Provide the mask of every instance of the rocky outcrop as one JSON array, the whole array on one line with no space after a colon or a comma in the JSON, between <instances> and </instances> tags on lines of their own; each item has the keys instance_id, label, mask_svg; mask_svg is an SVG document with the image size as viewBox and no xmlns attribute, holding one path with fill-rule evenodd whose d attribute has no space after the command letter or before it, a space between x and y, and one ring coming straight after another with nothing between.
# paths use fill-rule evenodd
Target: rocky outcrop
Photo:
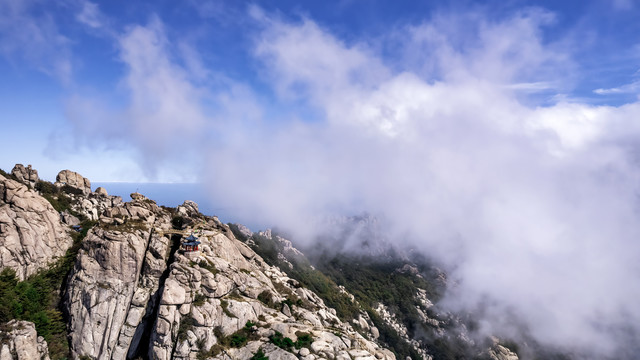
<instances>
[{"instance_id":1,"label":"rocky outcrop","mask_svg":"<svg viewBox=\"0 0 640 360\"><path fill-rule=\"evenodd\" d=\"M234 224L237 226L238 230L244 237L248 239L252 237L253 236L253 232L247 227L241 224Z\"/></svg>"},{"instance_id":2,"label":"rocky outcrop","mask_svg":"<svg viewBox=\"0 0 640 360\"><path fill-rule=\"evenodd\" d=\"M66 185L72 188L79 190L86 195L91 193L91 184L89 180L78 173L68 170L62 170L57 174L55 185L59 187Z\"/></svg>"},{"instance_id":3,"label":"rocky outcrop","mask_svg":"<svg viewBox=\"0 0 640 360\"><path fill-rule=\"evenodd\" d=\"M519 358L517 354L505 347L501 345L498 345L489 350L488 354L491 359L498 360L518 360Z\"/></svg>"},{"instance_id":4,"label":"rocky outcrop","mask_svg":"<svg viewBox=\"0 0 640 360\"><path fill-rule=\"evenodd\" d=\"M37 170L33 169L31 165L29 165L25 168L23 164L16 164L10 173L15 176L19 182L24 183L22 184L28 185L32 188L35 188L36 183L39 181L39 178Z\"/></svg>"},{"instance_id":5,"label":"rocky outcrop","mask_svg":"<svg viewBox=\"0 0 640 360\"><path fill-rule=\"evenodd\" d=\"M46 342L43 337L37 335L35 325L31 322L13 320L0 326L0 360L49 360L48 347Z\"/></svg>"},{"instance_id":6,"label":"rocky outcrop","mask_svg":"<svg viewBox=\"0 0 640 360\"><path fill-rule=\"evenodd\" d=\"M0 175L0 245L0 268L10 268L15 270L18 278L22 280L51 264L57 258L65 254L66 250L72 245L73 241L68 232L60 220L60 216L48 201L25 185Z\"/></svg>"},{"instance_id":7,"label":"rocky outcrop","mask_svg":"<svg viewBox=\"0 0 640 360\"><path fill-rule=\"evenodd\" d=\"M183 204L177 207L177 209L178 213L184 216L188 216L195 215L199 213L198 204L193 201L189 200L185 200Z\"/></svg>"},{"instance_id":8,"label":"rocky outcrop","mask_svg":"<svg viewBox=\"0 0 640 360\"><path fill-rule=\"evenodd\" d=\"M104 209L98 226L91 230L84 241L68 283L65 304L69 317L71 351L74 357L87 356L96 359L123 359L141 356L156 359L192 359L198 356L217 359L249 359L259 348L272 359L323 358L395 359L393 354L357 333L348 323L342 323L315 293L302 287L277 268L269 266L247 245L235 239L230 229L216 218L203 216L194 202L187 201L172 213L142 196L135 195L132 201ZM181 236L196 233L201 243L197 256L178 250ZM293 341L306 334L309 341L303 349L276 347L270 338L275 336L287 337ZM230 346L229 341L249 324L253 324L251 339L241 346ZM184 217L186 229L177 231L171 229L171 219L176 216Z\"/></svg>"},{"instance_id":9,"label":"rocky outcrop","mask_svg":"<svg viewBox=\"0 0 640 360\"><path fill-rule=\"evenodd\" d=\"M135 291L147 246L148 233L143 231L129 232L107 231L95 229L88 234L79 253L72 277L70 278L66 299L70 320L70 329L71 349L74 354L80 356L85 355L94 358L111 358L111 354L115 348Z\"/></svg>"},{"instance_id":10,"label":"rocky outcrop","mask_svg":"<svg viewBox=\"0 0 640 360\"><path fill-rule=\"evenodd\" d=\"M155 312L159 298L159 288L163 285L162 281L169 261L170 254L171 242L169 238L153 234L149 242L143 263L141 274L128 311L125 322L119 336L117 345L112 358L114 359L129 358L133 358L137 355L142 353L141 344L142 338L150 333L154 318L157 314Z\"/></svg>"},{"instance_id":11,"label":"rocky outcrop","mask_svg":"<svg viewBox=\"0 0 640 360\"><path fill-rule=\"evenodd\" d=\"M416 358L431 359L429 344L413 338L397 307L380 303L375 310L378 316L374 318L361 309L355 319L341 320L317 294L301 285L308 278L291 279L281 268L293 275L293 259L306 260L290 241L269 230L255 234L240 224L234 232L216 218L200 214L196 202L188 201L174 209L159 206L138 192L131 194L132 201L124 202L101 187L91 192L89 180L76 173L66 170L59 173L56 184L59 190L42 181L37 188L63 211L59 213L39 193L29 189L34 178L32 169L17 165L10 179L0 175L0 268L13 268L21 281L48 266L69 249L73 242L66 225L93 226L84 238L62 296L72 358L110 359L248 359L260 351L271 359L395 359L395 354L380 345L390 330L397 332L399 341L407 342ZM48 359L46 342L37 336L33 323L14 321L0 326L0 360L17 359ZM459 319L441 314L427 296L427 289L416 288L413 304L419 316L415 319L429 335L445 341L452 333L446 326L464 330L455 333L457 343L473 343ZM495 341L490 348L474 348L474 354L497 360L517 360L517 354ZM401 265L394 273L425 280L417 265ZM263 239L269 239L277 250L277 261L266 251L264 257L279 267L269 265L253 250L272 249ZM354 296L342 285L336 290L348 296L344 301L359 306ZM194 244L180 244L187 235L197 235L199 248L193 249ZM356 224L364 228L370 225L366 218ZM394 350L403 355L406 347Z\"/></svg>"},{"instance_id":12,"label":"rocky outcrop","mask_svg":"<svg viewBox=\"0 0 640 360\"><path fill-rule=\"evenodd\" d=\"M98 196L92 194L83 200L92 213L101 212L99 225L91 230L84 241L70 279L65 299L65 306L69 314L69 325L72 353L76 356L87 356L98 359L119 359L134 358L140 350L143 337L148 336L148 328L152 325L163 275L168 266L171 247L169 237L165 237L162 232L170 227L169 213L141 195L126 203L110 200L111 196Z\"/></svg>"},{"instance_id":13,"label":"rocky outcrop","mask_svg":"<svg viewBox=\"0 0 640 360\"><path fill-rule=\"evenodd\" d=\"M211 354L212 359L247 359L260 349L271 359L325 358L340 359L395 359L393 353L362 337L348 323L342 323L315 293L301 287L277 268L268 265L246 245L227 235L226 226L211 220L200 236L202 253L195 262L178 253L162 293L157 321L154 329L149 357L156 359L193 359L199 354ZM293 347L283 349L274 345L271 338L278 335L295 342L303 333L311 337L308 346L298 350ZM247 326L248 322L257 324L251 331L250 340L244 347L223 346ZM217 345L219 352L213 351Z\"/></svg>"},{"instance_id":14,"label":"rocky outcrop","mask_svg":"<svg viewBox=\"0 0 640 360\"><path fill-rule=\"evenodd\" d=\"M68 195L73 199L72 206L73 210L93 221L98 220L102 214L115 207L123 205L122 198L118 196L101 195L93 193L88 196L81 196L70 194Z\"/></svg>"}]
</instances>

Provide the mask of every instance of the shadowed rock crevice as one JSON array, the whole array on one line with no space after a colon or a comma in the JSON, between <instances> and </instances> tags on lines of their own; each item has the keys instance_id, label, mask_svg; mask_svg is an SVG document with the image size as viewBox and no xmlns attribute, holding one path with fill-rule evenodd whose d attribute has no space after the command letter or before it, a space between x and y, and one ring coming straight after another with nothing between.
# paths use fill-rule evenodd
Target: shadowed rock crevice
<instances>
[{"instance_id":1,"label":"shadowed rock crevice","mask_svg":"<svg viewBox=\"0 0 640 360\"><path fill-rule=\"evenodd\" d=\"M135 359L140 358L145 359L149 359L150 341L151 336L158 314L160 297L163 291L166 280L169 276L171 269L171 265L175 260L175 253L179 250L180 246L181 235L171 235L171 246L166 266L159 279L159 284L158 288L151 297L147 305L145 315L141 323L136 330L133 342L139 344L137 347L131 347L127 355L127 359Z\"/></svg>"}]
</instances>

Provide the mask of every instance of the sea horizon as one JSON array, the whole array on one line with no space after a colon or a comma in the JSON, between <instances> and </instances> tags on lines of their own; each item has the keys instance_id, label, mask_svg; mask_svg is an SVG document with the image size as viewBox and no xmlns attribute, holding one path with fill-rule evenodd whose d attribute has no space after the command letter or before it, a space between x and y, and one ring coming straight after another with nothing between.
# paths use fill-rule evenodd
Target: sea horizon
<instances>
[{"instance_id":1,"label":"sea horizon","mask_svg":"<svg viewBox=\"0 0 640 360\"><path fill-rule=\"evenodd\" d=\"M121 196L124 201L131 201L130 194L136 192L140 193L150 199L155 201L158 205L170 207L176 207L184 203L184 201L189 200L196 202L201 213L210 216L217 216L222 223L239 223L248 227L253 231L257 231L266 227L262 224L254 224L247 220L242 218L237 208L219 202L206 192L203 185L199 183L179 183L131 182L92 182L92 188L103 187L109 195Z\"/></svg>"}]
</instances>

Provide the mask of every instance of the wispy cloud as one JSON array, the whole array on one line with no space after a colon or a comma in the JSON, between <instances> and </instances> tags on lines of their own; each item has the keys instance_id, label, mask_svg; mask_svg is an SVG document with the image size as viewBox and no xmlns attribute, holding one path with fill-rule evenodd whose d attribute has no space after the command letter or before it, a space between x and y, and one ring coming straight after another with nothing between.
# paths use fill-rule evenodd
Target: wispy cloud
<instances>
[{"instance_id":1,"label":"wispy cloud","mask_svg":"<svg viewBox=\"0 0 640 360\"><path fill-rule=\"evenodd\" d=\"M55 77L64 83L68 83L71 79L73 70L69 39L59 32L56 23L50 14L36 14L34 10L37 6L37 2L29 0L24 1L18 0L0 0L0 53L13 62L20 62L24 61L45 74Z\"/></svg>"},{"instance_id":2,"label":"wispy cloud","mask_svg":"<svg viewBox=\"0 0 640 360\"><path fill-rule=\"evenodd\" d=\"M83 1L79 3L80 5L80 10L76 16L77 20L82 23L93 28L100 28L104 26L104 21L103 16L99 9L98 4L87 1Z\"/></svg>"},{"instance_id":3,"label":"wispy cloud","mask_svg":"<svg viewBox=\"0 0 640 360\"><path fill-rule=\"evenodd\" d=\"M126 66L126 73L120 81L120 92L126 99L125 103L109 101L110 96L105 94L103 100L98 96L75 95L68 98L66 104L66 113L76 132L83 134L91 140L83 145L96 146L105 142L113 146L134 144L141 167L148 179L161 179L165 181L193 181L199 178L200 171L193 172L203 161L203 149L211 137L218 137L224 123L251 117L256 111L252 92L241 84L217 75L215 71L204 68L199 55L187 42L174 43L167 38L164 24L157 16L153 16L147 25L133 25L114 37L119 53L119 61ZM214 83L223 90L203 85Z\"/></svg>"},{"instance_id":4,"label":"wispy cloud","mask_svg":"<svg viewBox=\"0 0 640 360\"><path fill-rule=\"evenodd\" d=\"M640 93L640 80L627 84L618 87L610 88L601 88L594 90L594 94L595 93L599 95L622 94L629 94Z\"/></svg>"}]
</instances>

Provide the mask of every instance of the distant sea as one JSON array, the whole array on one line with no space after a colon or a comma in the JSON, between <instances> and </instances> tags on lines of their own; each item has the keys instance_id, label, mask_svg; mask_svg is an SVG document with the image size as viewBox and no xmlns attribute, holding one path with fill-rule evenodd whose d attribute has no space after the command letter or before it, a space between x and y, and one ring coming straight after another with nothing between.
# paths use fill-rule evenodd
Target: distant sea
<instances>
[{"instance_id":1,"label":"distant sea","mask_svg":"<svg viewBox=\"0 0 640 360\"><path fill-rule=\"evenodd\" d=\"M223 223L241 223L250 227L254 231L258 230L257 226L246 219L241 219L235 212L233 207L225 206L214 200L204 190L200 184L184 183L134 183L112 182L98 182L92 184L92 188L102 187L106 189L109 195L114 195L121 196L124 201L131 201L130 194L134 192L138 192L150 199L156 201L158 205L173 207L180 205L186 200L191 200L197 203L201 213L212 216L218 216Z\"/></svg>"}]
</instances>

